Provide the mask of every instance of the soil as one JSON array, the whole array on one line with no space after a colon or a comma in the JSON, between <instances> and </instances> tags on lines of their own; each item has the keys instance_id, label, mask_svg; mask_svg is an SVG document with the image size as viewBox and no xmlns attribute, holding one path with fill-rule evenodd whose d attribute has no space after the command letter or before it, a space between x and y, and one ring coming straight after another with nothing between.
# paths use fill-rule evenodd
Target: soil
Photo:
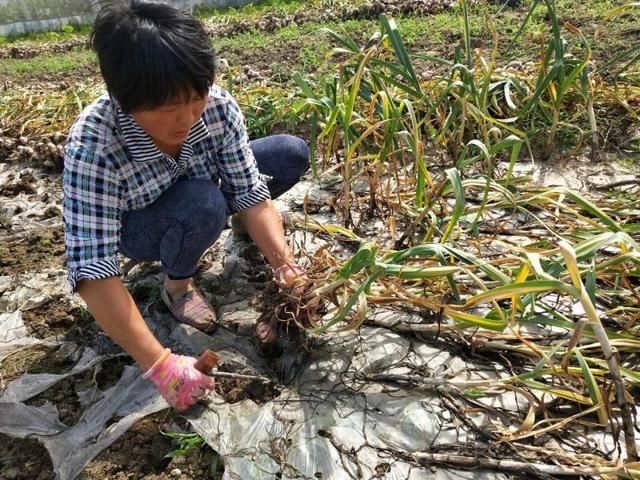
<instances>
[{"instance_id":1,"label":"soil","mask_svg":"<svg viewBox=\"0 0 640 480\"><path fill-rule=\"evenodd\" d=\"M171 411L167 410L146 417L137 423L110 447L89 463L77 479L82 480L123 480L128 479L163 480L167 479L178 480L204 479L219 480L224 470L218 456L207 444L198 445L183 456L170 456L179 449L179 442L165 433L170 432L186 432L187 423ZM55 478L51 462L45 449L37 441L26 439L16 439L0 434L0 477L4 480L51 480Z\"/></svg>"},{"instance_id":2,"label":"soil","mask_svg":"<svg viewBox=\"0 0 640 480\"><path fill-rule=\"evenodd\" d=\"M27 439L16 439L0 433L0 477L4 480L52 480L55 478L51 461L45 448L38 441Z\"/></svg>"},{"instance_id":3,"label":"soil","mask_svg":"<svg viewBox=\"0 0 640 480\"><path fill-rule=\"evenodd\" d=\"M41 407L47 402L52 403L57 407L60 421L66 425L71 426L75 425L80 418L82 413L82 409L77 394L79 392L90 388L92 371L87 371L79 379L72 377L67 378L61 381L41 394L25 402L25 404L32 406Z\"/></svg>"},{"instance_id":4,"label":"soil","mask_svg":"<svg viewBox=\"0 0 640 480\"><path fill-rule=\"evenodd\" d=\"M272 384L268 384L255 380L246 380L219 378L216 382L215 392L220 396L228 403L232 404L248 399L260 404L266 403L280 395L280 391ZM224 372L231 371L237 373L235 368L222 364L218 366L218 371Z\"/></svg>"},{"instance_id":5,"label":"soil","mask_svg":"<svg viewBox=\"0 0 640 480\"><path fill-rule=\"evenodd\" d=\"M0 245L0 275L14 275L46 268L64 268L64 235L62 225L52 228L44 228L31 231L26 241L10 245ZM0 226L0 235L9 231ZM54 215L59 215L59 210L55 209Z\"/></svg>"},{"instance_id":6,"label":"soil","mask_svg":"<svg viewBox=\"0 0 640 480\"><path fill-rule=\"evenodd\" d=\"M47 90L60 91L66 90L79 82L89 83L93 82L97 82L101 80L98 62L79 66L69 70L49 72L42 73L38 72L35 73L31 72L11 73L0 70L0 92L18 86L22 88L26 86L33 85L38 89L45 87Z\"/></svg>"},{"instance_id":7,"label":"soil","mask_svg":"<svg viewBox=\"0 0 640 480\"><path fill-rule=\"evenodd\" d=\"M73 307L68 300L60 298L55 298L38 308L22 312L23 319L31 335L37 338L42 338L55 337L62 340L74 341L80 344L89 345L89 341L94 338L98 330L95 326L95 322L89 316L87 311L79 307Z\"/></svg>"}]
</instances>

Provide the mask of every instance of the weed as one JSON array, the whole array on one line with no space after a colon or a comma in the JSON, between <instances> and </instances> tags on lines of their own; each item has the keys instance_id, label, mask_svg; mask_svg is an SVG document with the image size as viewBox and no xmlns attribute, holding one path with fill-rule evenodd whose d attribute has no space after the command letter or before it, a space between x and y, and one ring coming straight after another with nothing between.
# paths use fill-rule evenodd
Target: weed
<instances>
[{"instance_id":1,"label":"weed","mask_svg":"<svg viewBox=\"0 0 640 480\"><path fill-rule=\"evenodd\" d=\"M162 435L171 438L177 442L177 447L165 455L165 458L170 458L183 457L194 451L203 447L206 443L202 437L195 433L163 432L161 431Z\"/></svg>"},{"instance_id":2,"label":"weed","mask_svg":"<svg viewBox=\"0 0 640 480\"><path fill-rule=\"evenodd\" d=\"M196 433L164 432L161 431L162 435L171 438L178 446L164 456L167 458L186 457L207 446L204 439ZM208 469L208 478L215 479L219 479L221 474L224 470L220 455L213 451L214 455Z\"/></svg>"},{"instance_id":3,"label":"weed","mask_svg":"<svg viewBox=\"0 0 640 480\"><path fill-rule=\"evenodd\" d=\"M616 163L623 167L624 168L628 169L632 168L637 165L637 159L635 159L631 157L621 157L616 160Z\"/></svg>"},{"instance_id":4,"label":"weed","mask_svg":"<svg viewBox=\"0 0 640 480\"><path fill-rule=\"evenodd\" d=\"M94 320L92 315L88 309L84 307L80 306L73 309L72 313L86 323L95 321Z\"/></svg>"}]
</instances>

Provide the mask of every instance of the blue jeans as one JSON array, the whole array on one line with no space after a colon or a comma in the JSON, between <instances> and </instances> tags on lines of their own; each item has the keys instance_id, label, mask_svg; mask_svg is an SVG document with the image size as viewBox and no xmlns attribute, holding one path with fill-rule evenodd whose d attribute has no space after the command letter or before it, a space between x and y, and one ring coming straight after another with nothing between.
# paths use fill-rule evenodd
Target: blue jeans
<instances>
[{"instance_id":1,"label":"blue jeans","mask_svg":"<svg viewBox=\"0 0 640 480\"><path fill-rule=\"evenodd\" d=\"M177 181L153 203L143 209L125 212L121 217L120 252L130 258L141 261L160 261L164 271L171 279L182 279L192 277L197 270L200 257L217 239L226 225L229 212L225 199L217 185L206 179L183 179ZM260 172L273 177L267 184L272 198L276 198L296 184L309 165L309 148L304 140L290 135L274 135L250 142Z\"/></svg>"}]
</instances>

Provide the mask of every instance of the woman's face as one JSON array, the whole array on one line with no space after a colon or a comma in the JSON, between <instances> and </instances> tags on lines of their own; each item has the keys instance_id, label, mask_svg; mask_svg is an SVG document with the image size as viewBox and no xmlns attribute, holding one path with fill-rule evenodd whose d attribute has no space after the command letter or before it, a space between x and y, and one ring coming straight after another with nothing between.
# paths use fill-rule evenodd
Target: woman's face
<instances>
[{"instance_id":1,"label":"woman's face","mask_svg":"<svg viewBox=\"0 0 640 480\"><path fill-rule=\"evenodd\" d=\"M138 111L131 114L138 124L152 139L158 148L166 153L173 154L187 137L191 128L204 111L207 103L207 96L200 95L192 90L188 99L181 98L167 103L155 109Z\"/></svg>"}]
</instances>

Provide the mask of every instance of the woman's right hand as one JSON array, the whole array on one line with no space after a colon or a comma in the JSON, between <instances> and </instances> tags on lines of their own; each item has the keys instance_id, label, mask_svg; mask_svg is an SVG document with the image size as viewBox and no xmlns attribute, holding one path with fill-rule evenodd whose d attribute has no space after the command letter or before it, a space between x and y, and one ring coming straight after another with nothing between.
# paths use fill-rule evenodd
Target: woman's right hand
<instances>
[{"instance_id":1,"label":"woman's right hand","mask_svg":"<svg viewBox=\"0 0 640 480\"><path fill-rule=\"evenodd\" d=\"M195 368L196 358L174 354L167 348L164 353L144 375L144 378L152 381L160 393L170 405L179 411L183 411L192 406L214 388L215 382L213 378L201 372Z\"/></svg>"}]
</instances>

